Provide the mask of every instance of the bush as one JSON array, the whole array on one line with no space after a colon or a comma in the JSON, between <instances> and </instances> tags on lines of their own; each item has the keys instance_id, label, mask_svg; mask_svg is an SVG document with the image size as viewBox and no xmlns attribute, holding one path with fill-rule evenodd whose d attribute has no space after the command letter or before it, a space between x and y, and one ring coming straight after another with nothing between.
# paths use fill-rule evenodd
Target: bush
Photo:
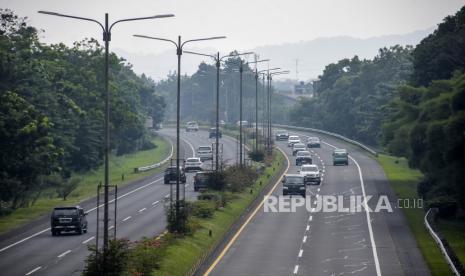
<instances>
[{"instance_id":1,"label":"bush","mask_svg":"<svg viewBox=\"0 0 465 276\"><path fill-rule=\"evenodd\" d=\"M457 211L458 207L458 203L457 203L456 199L453 198L449 196L440 196L432 199L428 201L428 204L429 208L438 208L438 211L439 217L444 218L449 218L455 215Z\"/></svg>"},{"instance_id":2,"label":"bush","mask_svg":"<svg viewBox=\"0 0 465 276\"><path fill-rule=\"evenodd\" d=\"M172 211L171 208L167 208L166 213L167 211L167 227L169 232L172 233L184 234L189 233L192 231L189 227L188 219L188 215L190 211L191 205L190 203L183 200L180 200L179 205L179 216L180 217L176 218L175 211L175 203L173 203Z\"/></svg>"},{"instance_id":3,"label":"bush","mask_svg":"<svg viewBox=\"0 0 465 276\"><path fill-rule=\"evenodd\" d=\"M223 191L226 187L226 183L225 178L226 180L225 173L225 172L220 171L218 172L214 171L209 174L209 177L207 183L207 188L213 190L219 191Z\"/></svg>"},{"instance_id":4,"label":"bush","mask_svg":"<svg viewBox=\"0 0 465 276\"><path fill-rule=\"evenodd\" d=\"M162 258L165 253L165 249L168 242L167 241L166 234L165 237L160 239L152 238L154 239L146 239L146 238L141 241L136 243L134 248L131 251L128 271L130 275L150 275L152 271L160 268L160 262Z\"/></svg>"},{"instance_id":5,"label":"bush","mask_svg":"<svg viewBox=\"0 0 465 276\"><path fill-rule=\"evenodd\" d=\"M199 218L209 218L213 217L214 213L217 208L215 202L206 200L199 200L197 201L192 203L192 215Z\"/></svg>"},{"instance_id":6,"label":"bush","mask_svg":"<svg viewBox=\"0 0 465 276\"><path fill-rule=\"evenodd\" d=\"M130 241L126 239L118 239L114 240L110 240L108 249L105 255L101 248L98 252L94 245L88 247L91 253L86 260L86 267L84 268L83 275L87 276L112 275L121 275L127 268L129 255L130 251L129 247L130 245Z\"/></svg>"},{"instance_id":7,"label":"bush","mask_svg":"<svg viewBox=\"0 0 465 276\"><path fill-rule=\"evenodd\" d=\"M263 150L254 150L250 152L249 153L249 158L254 161L256 162L260 162L264 160L265 154Z\"/></svg>"},{"instance_id":8,"label":"bush","mask_svg":"<svg viewBox=\"0 0 465 276\"><path fill-rule=\"evenodd\" d=\"M232 192L241 192L247 187L251 186L257 178L258 176L255 170L250 167L245 166L241 167L236 165L237 166L232 166L228 168L225 172L226 176L227 189Z\"/></svg>"}]
</instances>

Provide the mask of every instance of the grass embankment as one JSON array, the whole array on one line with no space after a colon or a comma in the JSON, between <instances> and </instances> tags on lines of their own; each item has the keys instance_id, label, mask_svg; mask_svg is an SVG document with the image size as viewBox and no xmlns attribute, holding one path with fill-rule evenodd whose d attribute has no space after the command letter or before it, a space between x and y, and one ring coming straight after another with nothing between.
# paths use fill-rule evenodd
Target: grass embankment
<instances>
[{"instance_id":1,"label":"grass embankment","mask_svg":"<svg viewBox=\"0 0 465 276\"><path fill-rule=\"evenodd\" d=\"M81 174L75 174L72 176L82 180L79 185L68 197L66 201L58 197L55 191L45 191L41 197L31 206L17 209L7 216L0 217L0 233L3 233L27 223L50 212L55 206L76 204L86 199L96 195L97 190L97 186L103 179L103 165L99 169ZM151 141L158 146L153 149L120 156L111 156L110 161L110 183L119 185L120 187L130 182L147 176L161 170L160 168L141 173L135 173L133 168L153 164L161 161L166 158L171 149L169 142L161 137L157 137ZM121 179L124 173L124 180Z\"/></svg>"},{"instance_id":2,"label":"grass embankment","mask_svg":"<svg viewBox=\"0 0 465 276\"><path fill-rule=\"evenodd\" d=\"M414 235L418 245L431 271L432 275L453 275L439 248L428 232L424 225L424 219L425 213L424 209L418 208L403 208L404 214L406 215L410 228ZM420 198L417 193L417 186L422 176L421 172L409 168L406 159L381 154L377 157L379 162L383 168L389 181L399 199L416 199Z\"/></svg>"},{"instance_id":3,"label":"grass embankment","mask_svg":"<svg viewBox=\"0 0 465 276\"><path fill-rule=\"evenodd\" d=\"M237 195L236 199L227 204L225 208L216 211L212 219L199 219L200 228L192 235L188 235L182 238L178 239L166 249L166 253L160 263L160 269L155 271L155 275L184 275L211 249L220 242L223 236L233 224L253 201L259 193L279 170L280 166L283 166L284 158L278 150L275 159L270 167L268 167L251 188ZM212 236L209 236L209 230L212 230Z\"/></svg>"},{"instance_id":4,"label":"grass embankment","mask_svg":"<svg viewBox=\"0 0 465 276\"><path fill-rule=\"evenodd\" d=\"M440 232L447 241L452 248L454 252L459 259L462 265L465 266L465 221L458 219L451 219L449 220L439 219L437 223L437 228L438 226Z\"/></svg>"}]
</instances>

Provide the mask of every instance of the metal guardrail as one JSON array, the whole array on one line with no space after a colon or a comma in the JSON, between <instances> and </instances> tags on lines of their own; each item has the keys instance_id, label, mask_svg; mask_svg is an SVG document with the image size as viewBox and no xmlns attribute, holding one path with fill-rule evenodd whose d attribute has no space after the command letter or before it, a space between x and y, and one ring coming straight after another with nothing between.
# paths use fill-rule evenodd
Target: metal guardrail
<instances>
[{"instance_id":1,"label":"metal guardrail","mask_svg":"<svg viewBox=\"0 0 465 276\"><path fill-rule=\"evenodd\" d=\"M347 142L355 145L363 149L376 156L378 156L378 153L374 150L367 146L361 143L343 136L339 134L326 131L318 129L301 127L295 126L286 125L274 124L273 126L277 127L290 129L292 130L307 131L320 133L340 139Z\"/></svg>"},{"instance_id":2,"label":"metal guardrail","mask_svg":"<svg viewBox=\"0 0 465 276\"><path fill-rule=\"evenodd\" d=\"M424 223L429 233L438 245L443 255L445 256L446 260L454 274L460 276L460 274L454 263L450 257L442 241L437 234L430 225L428 219L429 214L430 216L431 210L430 208L425 215L424 219Z\"/></svg>"},{"instance_id":3,"label":"metal guardrail","mask_svg":"<svg viewBox=\"0 0 465 276\"><path fill-rule=\"evenodd\" d=\"M161 166L167 162L172 158L174 150L173 144L170 140L165 138L169 142L171 147L170 152L170 154L163 160L162 161L151 165L134 168L134 173L137 173L147 171L152 169L157 168Z\"/></svg>"}]
</instances>

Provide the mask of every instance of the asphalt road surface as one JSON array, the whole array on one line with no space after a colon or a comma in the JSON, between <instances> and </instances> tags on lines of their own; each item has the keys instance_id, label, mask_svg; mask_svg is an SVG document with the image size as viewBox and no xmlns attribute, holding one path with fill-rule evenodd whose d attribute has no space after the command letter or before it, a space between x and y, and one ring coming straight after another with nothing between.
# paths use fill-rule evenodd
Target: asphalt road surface
<instances>
[{"instance_id":1,"label":"asphalt road surface","mask_svg":"<svg viewBox=\"0 0 465 276\"><path fill-rule=\"evenodd\" d=\"M277 212L264 212L264 206L260 209L238 235L227 244L206 272L212 275L340 275L429 275L430 273L401 210L397 208L397 198L391 189L382 169L375 159L366 152L354 146L349 145L334 138L320 136L322 140L321 148L313 149L313 161L322 169L323 179L321 185L307 186L307 197L313 201L326 195L342 195L346 207L350 196L372 197L367 204L374 209L380 196L386 196L393 208L393 212L385 211L367 213L363 207L361 212L317 212L312 201L309 208L302 207L291 213ZM348 149L351 157L348 166L333 166L331 153L335 147ZM285 142L277 142L277 146L285 152L290 162L289 173L297 173L298 168L295 164L295 159ZM299 135L304 142L308 135L315 136L319 135L293 131L289 133ZM282 195L282 186L280 183L272 194L277 196Z\"/></svg>"},{"instance_id":2,"label":"asphalt road surface","mask_svg":"<svg viewBox=\"0 0 465 276\"><path fill-rule=\"evenodd\" d=\"M48 216L17 230L0 236L0 275L80 275L84 266L84 260L89 253L87 246L95 242L96 234L96 199L91 199L80 204L89 212L87 216L88 222L88 232L82 235L68 234L52 237L49 227L50 221ZM166 227L164 203L170 192L170 186L163 183L163 175L159 173L135 182L119 189L117 204L118 211L117 224L117 237L130 239L134 241L146 237L150 237L162 233ZM190 157L194 155L194 151L201 145L211 145L215 139L208 139L208 133L204 131L186 133L182 131L181 156ZM236 162L237 142L231 138L225 136L220 141L223 145L223 158L229 163ZM185 193L187 199L195 199L197 193L193 191L193 173L188 173L188 179ZM166 129L161 131L174 142L175 130ZM114 221L110 221L110 225L114 226Z\"/></svg>"}]
</instances>

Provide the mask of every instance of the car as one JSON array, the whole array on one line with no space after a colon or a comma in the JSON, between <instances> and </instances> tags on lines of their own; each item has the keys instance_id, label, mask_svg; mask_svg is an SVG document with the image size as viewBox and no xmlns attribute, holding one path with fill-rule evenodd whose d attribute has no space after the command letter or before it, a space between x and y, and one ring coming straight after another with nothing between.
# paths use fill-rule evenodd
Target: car
<instances>
[{"instance_id":1,"label":"car","mask_svg":"<svg viewBox=\"0 0 465 276\"><path fill-rule=\"evenodd\" d=\"M187 158L184 164L185 170L186 172L195 171L202 171L203 169L203 164L199 157L192 157L191 158Z\"/></svg>"},{"instance_id":2,"label":"car","mask_svg":"<svg viewBox=\"0 0 465 276\"><path fill-rule=\"evenodd\" d=\"M306 186L304 181L304 177L299 174L286 174L283 178L282 182L283 186L283 196L290 195L300 195L305 198L306 196Z\"/></svg>"},{"instance_id":3,"label":"car","mask_svg":"<svg viewBox=\"0 0 465 276\"><path fill-rule=\"evenodd\" d=\"M309 137L307 140L307 147L310 148L319 148L321 147L320 140L318 137Z\"/></svg>"},{"instance_id":4,"label":"car","mask_svg":"<svg viewBox=\"0 0 465 276\"><path fill-rule=\"evenodd\" d=\"M296 156L297 152L306 150L306 148L305 144L298 142L300 143L294 143L292 148L292 152L293 156Z\"/></svg>"},{"instance_id":5,"label":"car","mask_svg":"<svg viewBox=\"0 0 465 276\"><path fill-rule=\"evenodd\" d=\"M295 143L299 143L301 142L299 136L291 135L288 138L288 147L292 147Z\"/></svg>"},{"instance_id":6,"label":"car","mask_svg":"<svg viewBox=\"0 0 465 276\"><path fill-rule=\"evenodd\" d=\"M51 217L51 232L53 236L57 236L63 232L73 231L79 234L87 233L88 225L84 209L79 206L72 206L68 207L58 207L54 208Z\"/></svg>"},{"instance_id":7,"label":"car","mask_svg":"<svg viewBox=\"0 0 465 276\"><path fill-rule=\"evenodd\" d=\"M285 131L277 131L275 135L276 141L284 141L288 140L289 136L289 133Z\"/></svg>"},{"instance_id":8,"label":"car","mask_svg":"<svg viewBox=\"0 0 465 276\"><path fill-rule=\"evenodd\" d=\"M296 155L296 165L299 166L305 164L312 164L312 157L310 152L306 150L301 150L303 151L298 151Z\"/></svg>"},{"instance_id":9,"label":"car","mask_svg":"<svg viewBox=\"0 0 465 276\"><path fill-rule=\"evenodd\" d=\"M213 158L213 150L212 146L199 146L197 150L197 154L202 162L206 160L212 160Z\"/></svg>"},{"instance_id":10,"label":"car","mask_svg":"<svg viewBox=\"0 0 465 276\"><path fill-rule=\"evenodd\" d=\"M248 127L249 124L248 121L244 120L242 122L242 127L244 127L244 128ZM237 127L240 127L240 122L242 121L237 121L236 124Z\"/></svg>"},{"instance_id":11,"label":"car","mask_svg":"<svg viewBox=\"0 0 465 276\"><path fill-rule=\"evenodd\" d=\"M199 129L198 123L194 121L189 121L191 122L187 122L186 127L186 132L193 132L191 131L197 132Z\"/></svg>"},{"instance_id":12,"label":"car","mask_svg":"<svg viewBox=\"0 0 465 276\"><path fill-rule=\"evenodd\" d=\"M220 126L225 126L226 124L227 123L223 120L220 120L219 123Z\"/></svg>"},{"instance_id":13,"label":"car","mask_svg":"<svg viewBox=\"0 0 465 276\"><path fill-rule=\"evenodd\" d=\"M171 166L167 168L166 167L164 174L164 184L168 184L172 181L177 181L177 170L176 166ZM180 177L179 181L184 184L185 182L186 184L186 176L184 168L181 165L180 168Z\"/></svg>"},{"instance_id":14,"label":"car","mask_svg":"<svg viewBox=\"0 0 465 276\"><path fill-rule=\"evenodd\" d=\"M216 138L217 133L216 132L216 128L210 128L209 133L209 138ZM221 130L218 130L218 138L222 138L222 134Z\"/></svg>"},{"instance_id":15,"label":"car","mask_svg":"<svg viewBox=\"0 0 465 276\"><path fill-rule=\"evenodd\" d=\"M210 174L209 172L197 172L195 176L194 177L194 184L193 182L194 187L194 191L198 191L207 189L208 185L208 182Z\"/></svg>"},{"instance_id":16,"label":"car","mask_svg":"<svg viewBox=\"0 0 465 276\"><path fill-rule=\"evenodd\" d=\"M321 182L320 170L316 164L305 164L304 166L303 164L299 170L300 175L304 177L304 180L305 184L315 184L319 185Z\"/></svg>"},{"instance_id":17,"label":"car","mask_svg":"<svg viewBox=\"0 0 465 276\"><path fill-rule=\"evenodd\" d=\"M349 155L346 149L335 149L333 152L332 157L333 155L333 164L334 166L339 164L348 165L349 165Z\"/></svg>"}]
</instances>

